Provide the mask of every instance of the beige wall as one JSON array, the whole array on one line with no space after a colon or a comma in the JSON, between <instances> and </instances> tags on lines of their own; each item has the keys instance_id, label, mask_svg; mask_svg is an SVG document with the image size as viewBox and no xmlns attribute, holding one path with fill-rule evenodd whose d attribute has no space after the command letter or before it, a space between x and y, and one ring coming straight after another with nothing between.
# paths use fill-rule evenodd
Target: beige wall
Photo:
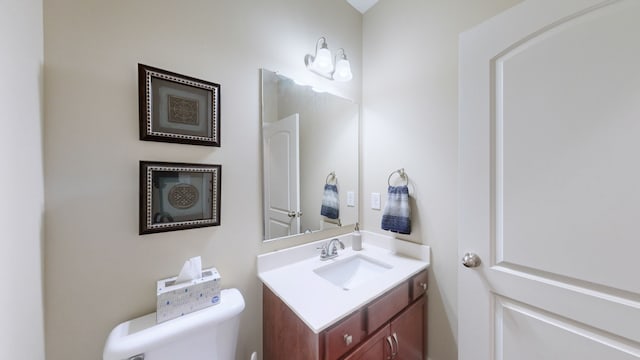
<instances>
[{"instance_id":1,"label":"beige wall","mask_svg":"<svg viewBox=\"0 0 640 360\"><path fill-rule=\"evenodd\" d=\"M0 298L0 308L3 312L0 328L0 359L44 359L44 328L43 319L42 264L44 181L42 147L42 74L43 50L42 0L9 0L0 2L0 105L1 110L0 121L1 126L0 135L0 187L2 194L0 205L0 282L3 287Z\"/></svg>"},{"instance_id":2,"label":"beige wall","mask_svg":"<svg viewBox=\"0 0 640 360\"><path fill-rule=\"evenodd\" d=\"M115 324L155 310L155 280L176 274L185 259L202 254L204 266L216 266L222 275L224 287L238 287L245 296L247 307L242 317L238 359L248 359L251 352L261 348L261 294L255 266L256 255L267 249L261 243L262 233L259 95L259 67L273 69L310 84L327 88L350 98L360 101L362 16L341 0L245 0L187 1L152 0L120 1L45 0L45 105L46 117L45 154L46 193L46 352L48 360L99 359L108 333ZM221 84L221 148L138 141L137 68L139 62ZM138 160L158 160L222 164L222 226L143 236L138 235ZM303 55L314 51L315 41L323 34L332 48L345 47L354 66L354 81L347 84L332 83L311 74L304 68Z\"/></svg>"},{"instance_id":3,"label":"beige wall","mask_svg":"<svg viewBox=\"0 0 640 360\"><path fill-rule=\"evenodd\" d=\"M370 209L370 194L375 191L383 194L383 206L386 201L387 176L394 170L404 167L411 181L412 211L413 228L411 235L399 237L432 246L432 265L430 275L428 322L429 358L433 360L449 360L457 358L457 272L459 261L457 250L457 98L458 34L509 7L519 0L492 0L480 1L458 0L381 0L374 8L365 14L363 22L363 83L362 206L361 219L365 229L379 232L382 212Z\"/></svg>"}]
</instances>

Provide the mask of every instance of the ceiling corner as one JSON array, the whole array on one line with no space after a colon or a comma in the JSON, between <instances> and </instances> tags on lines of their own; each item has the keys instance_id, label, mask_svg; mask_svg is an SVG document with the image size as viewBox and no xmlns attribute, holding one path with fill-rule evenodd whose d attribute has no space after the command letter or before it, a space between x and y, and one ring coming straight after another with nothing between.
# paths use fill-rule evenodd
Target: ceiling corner
<instances>
[{"instance_id":1,"label":"ceiling corner","mask_svg":"<svg viewBox=\"0 0 640 360\"><path fill-rule=\"evenodd\" d=\"M379 1L377 0L346 0L349 4L363 14L372 7Z\"/></svg>"}]
</instances>

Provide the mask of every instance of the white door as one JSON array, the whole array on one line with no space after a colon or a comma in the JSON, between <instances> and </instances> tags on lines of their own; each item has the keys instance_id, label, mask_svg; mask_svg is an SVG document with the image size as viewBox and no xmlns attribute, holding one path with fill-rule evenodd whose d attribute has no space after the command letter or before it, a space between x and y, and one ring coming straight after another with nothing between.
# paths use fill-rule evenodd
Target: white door
<instances>
[{"instance_id":1,"label":"white door","mask_svg":"<svg viewBox=\"0 0 640 360\"><path fill-rule=\"evenodd\" d=\"M265 240L300 233L300 198L299 191L300 187L299 174L299 114L292 115L273 123L268 123L263 126L263 145L265 187L264 192Z\"/></svg>"},{"instance_id":2,"label":"white door","mask_svg":"<svg viewBox=\"0 0 640 360\"><path fill-rule=\"evenodd\" d=\"M640 0L529 0L460 36L460 188L459 255L476 254L481 261L478 267L459 267L459 360L573 360L601 360L640 359Z\"/></svg>"}]
</instances>

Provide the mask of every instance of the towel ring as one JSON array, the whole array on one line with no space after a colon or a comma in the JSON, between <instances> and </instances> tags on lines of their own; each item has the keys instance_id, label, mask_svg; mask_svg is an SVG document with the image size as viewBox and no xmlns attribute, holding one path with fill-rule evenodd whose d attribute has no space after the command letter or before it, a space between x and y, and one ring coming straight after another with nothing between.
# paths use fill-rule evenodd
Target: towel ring
<instances>
[{"instance_id":1,"label":"towel ring","mask_svg":"<svg viewBox=\"0 0 640 360\"><path fill-rule=\"evenodd\" d=\"M325 182L327 184L329 184L330 179L334 179L336 184L337 184L337 178L335 174L336 173L332 171L332 172L327 175Z\"/></svg>"},{"instance_id":2,"label":"towel ring","mask_svg":"<svg viewBox=\"0 0 640 360\"><path fill-rule=\"evenodd\" d=\"M402 168L397 170L396 170L391 173L388 178L388 185L391 186L391 185L390 181L392 176L396 173L398 173L399 177L405 180L405 186L408 186L408 175L405 173L404 168Z\"/></svg>"}]
</instances>

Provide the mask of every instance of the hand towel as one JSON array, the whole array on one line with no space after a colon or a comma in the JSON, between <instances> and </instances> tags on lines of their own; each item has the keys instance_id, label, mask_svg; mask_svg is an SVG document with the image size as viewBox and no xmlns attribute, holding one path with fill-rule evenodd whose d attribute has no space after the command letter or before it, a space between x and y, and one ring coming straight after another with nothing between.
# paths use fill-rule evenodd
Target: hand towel
<instances>
[{"instance_id":1,"label":"hand towel","mask_svg":"<svg viewBox=\"0 0 640 360\"><path fill-rule=\"evenodd\" d=\"M408 186L405 185L401 186L388 186L388 199L383 211L382 222L381 226L383 230L386 230L402 234L411 234L411 228L410 209L409 200L409 193Z\"/></svg>"},{"instance_id":2,"label":"hand towel","mask_svg":"<svg viewBox=\"0 0 640 360\"><path fill-rule=\"evenodd\" d=\"M326 217L330 219L339 219L339 199L337 186L332 184L325 184L323 196L322 200L321 215Z\"/></svg>"}]
</instances>

